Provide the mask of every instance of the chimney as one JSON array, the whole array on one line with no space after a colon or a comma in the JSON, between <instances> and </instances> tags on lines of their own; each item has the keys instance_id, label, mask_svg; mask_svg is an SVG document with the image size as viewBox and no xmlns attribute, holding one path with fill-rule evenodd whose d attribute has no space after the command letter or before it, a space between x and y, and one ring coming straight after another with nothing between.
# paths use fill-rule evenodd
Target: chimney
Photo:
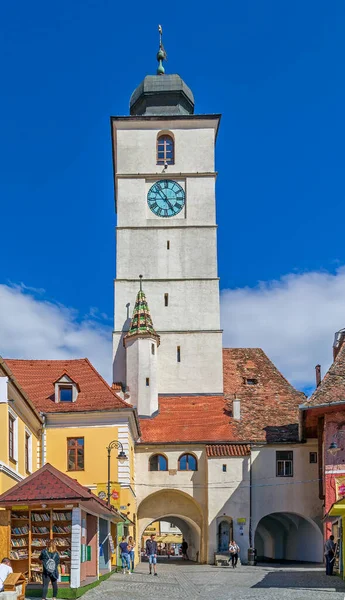
<instances>
[{"instance_id":1,"label":"chimney","mask_svg":"<svg viewBox=\"0 0 345 600\"><path fill-rule=\"evenodd\" d=\"M241 419L240 400L240 399L235 396L233 400L232 411L232 415L234 419L239 420Z\"/></svg>"},{"instance_id":2,"label":"chimney","mask_svg":"<svg viewBox=\"0 0 345 600\"><path fill-rule=\"evenodd\" d=\"M345 339L345 329L341 329L335 333L333 347L333 360L335 360L344 343Z\"/></svg>"},{"instance_id":3,"label":"chimney","mask_svg":"<svg viewBox=\"0 0 345 600\"><path fill-rule=\"evenodd\" d=\"M319 364L315 366L316 380L316 385L318 388L321 382L321 365Z\"/></svg>"}]
</instances>

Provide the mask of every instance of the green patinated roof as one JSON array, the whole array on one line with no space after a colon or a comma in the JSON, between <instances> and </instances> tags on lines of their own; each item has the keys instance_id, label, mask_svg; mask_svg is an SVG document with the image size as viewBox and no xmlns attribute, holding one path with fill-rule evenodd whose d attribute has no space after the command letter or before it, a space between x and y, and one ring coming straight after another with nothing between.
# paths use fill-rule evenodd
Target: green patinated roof
<instances>
[{"instance_id":1,"label":"green patinated roof","mask_svg":"<svg viewBox=\"0 0 345 600\"><path fill-rule=\"evenodd\" d=\"M129 338L137 335L144 336L156 337L159 342L159 337L154 328L145 294L141 289L137 295L129 330L124 338Z\"/></svg>"}]
</instances>

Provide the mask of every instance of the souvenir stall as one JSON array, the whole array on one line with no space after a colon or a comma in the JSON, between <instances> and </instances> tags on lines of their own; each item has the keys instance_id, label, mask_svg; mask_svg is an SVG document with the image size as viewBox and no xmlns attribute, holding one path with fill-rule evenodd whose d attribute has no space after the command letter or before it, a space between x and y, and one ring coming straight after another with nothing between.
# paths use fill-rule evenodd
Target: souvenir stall
<instances>
[{"instance_id":1,"label":"souvenir stall","mask_svg":"<svg viewBox=\"0 0 345 600\"><path fill-rule=\"evenodd\" d=\"M59 579L61 587L78 588L98 580L100 575L111 571L110 551L108 550L111 523L123 522L123 517L107 504L77 482L48 464L0 496L0 507L6 509L1 511L0 526L0 552L10 557L14 572L25 573L30 589L42 585L42 565L38 557L50 539L56 543L60 558L60 575ZM100 561L98 544L101 528L103 539L103 559Z\"/></svg>"}]
</instances>

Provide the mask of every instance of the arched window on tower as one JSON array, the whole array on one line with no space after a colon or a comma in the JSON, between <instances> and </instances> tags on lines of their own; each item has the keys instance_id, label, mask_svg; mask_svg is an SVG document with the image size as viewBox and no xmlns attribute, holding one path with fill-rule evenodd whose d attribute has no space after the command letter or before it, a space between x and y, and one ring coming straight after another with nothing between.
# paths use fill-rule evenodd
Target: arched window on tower
<instances>
[{"instance_id":1,"label":"arched window on tower","mask_svg":"<svg viewBox=\"0 0 345 600\"><path fill-rule=\"evenodd\" d=\"M149 460L149 470L152 471L167 471L168 469L168 462L165 456L164 456L160 454L156 454L156 455L151 456Z\"/></svg>"},{"instance_id":2,"label":"arched window on tower","mask_svg":"<svg viewBox=\"0 0 345 600\"><path fill-rule=\"evenodd\" d=\"M191 454L186 453L186 454L181 455L178 462L178 466L180 471L197 471L198 469L197 460L195 456Z\"/></svg>"},{"instance_id":3,"label":"arched window on tower","mask_svg":"<svg viewBox=\"0 0 345 600\"><path fill-rule=\"evenodd\" d=\"M171 135L165 134L160 134L157 138L157 165L174 165L174 141Z\"/></svg>"}]
</instances>

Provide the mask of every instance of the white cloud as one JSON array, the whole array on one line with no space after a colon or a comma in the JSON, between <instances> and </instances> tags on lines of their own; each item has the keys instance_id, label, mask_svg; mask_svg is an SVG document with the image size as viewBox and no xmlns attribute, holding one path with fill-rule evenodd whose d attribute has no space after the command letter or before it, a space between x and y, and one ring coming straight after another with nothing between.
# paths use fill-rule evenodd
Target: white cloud
<instances>
[{"instance_id":1,"label":"white cloud","mask_svg":"<svg viewBox=\"0 0 345 600\"><path fill-rule=\"evenodd\" d=\"M107 380L111 382L111 361L112 357L111 340L111 328L103 324L95 313L95 309L90 310L90 314L83 318L79 318L77 311L55 303L46 301L42 297L44 290L35 290L22 284L16 285L0 285L0 353L3 357L14 358L49 359L62 359L88 357L93 364Z\"/></svg>"},{"instance_id":2,"label":"white cloud","mask_svg":"<svg viewBox=\"0 0 345 600\"><path fill-rule=\"evenodd\" d=\"M334 333L345 326L345 267L341 267L334 275L327 272L312 272L301 274L289 274L276 281L260 283L257 287L221 291L222 326L224 330L224 346L237 347L261 347L287 378L299 388L313 387L315 382L314 366L320 362L324 375L332 360L332 346ZM0 353L3 357L22 358L45 358L56 359L88 357L106 379L111 382L111 330L108 317L91 306L88 315L81 318L77 311L44 299L44 290L36 290L25 285L0 285Z\"/></svg>"},{"instance_id":3,"label":"white cloud","mask_svg":"<svg viewBox=\"0 0 345 600\"><path fill-rule=\"evenodd\" d=\"M289 274L279 280L261 283L255 288L248 287L232 290L222 290L221 297L222 326L224 330L224 347L261 347L289 381L299 388L315 387L315 364L321 364L323 375L332 362L332 346L334 333L345 326L345 267L341 267L334 275L327 272L312 272L301 274Z\"/></svg>"}]
</instances>

